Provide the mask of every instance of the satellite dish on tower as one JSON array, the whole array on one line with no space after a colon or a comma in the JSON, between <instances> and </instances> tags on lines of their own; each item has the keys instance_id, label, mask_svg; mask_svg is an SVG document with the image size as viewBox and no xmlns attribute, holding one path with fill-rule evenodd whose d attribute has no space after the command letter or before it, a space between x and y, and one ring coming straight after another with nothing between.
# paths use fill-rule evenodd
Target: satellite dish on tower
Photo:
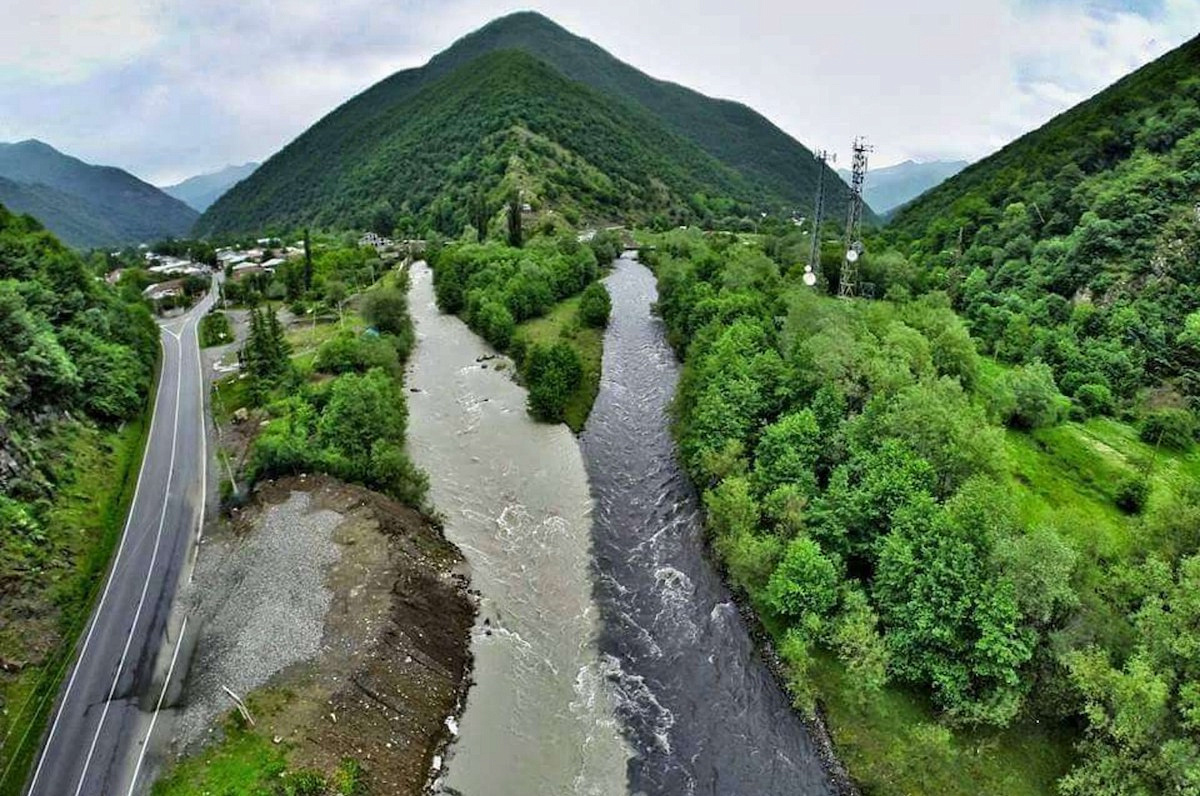
<instances>
[{"instance_id":1,"label":"satellite dish on tower","mask_svg":"<svg viewBox=\"0 0 1200 796\"><path fill-rule=\"evenodd\" d=\"M846 258L847 262L851 263L855 263L859 258L859 253L854 249L849 249L846 254Z\"/></svg>"},{"instance_id":2,"label":"satellite dish on tower","mask_svg":"<svg viewBox=\"0 0 1200 796\"><path fill-rule=\"evenodd\" d=\"M815 285L817 281L816 275L810 271L807 271L803 277L803 281L807 286L811 287Z\"/></svg>"}]
</instances>

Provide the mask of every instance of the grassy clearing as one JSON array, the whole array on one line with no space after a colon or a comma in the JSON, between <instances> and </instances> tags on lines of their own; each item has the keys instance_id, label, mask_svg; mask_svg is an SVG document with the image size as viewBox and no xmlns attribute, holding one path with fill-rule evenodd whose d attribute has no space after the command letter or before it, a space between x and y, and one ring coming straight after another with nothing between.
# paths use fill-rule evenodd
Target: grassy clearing
<instances>
[{"instance_id":1,"label":"grassy clearing","mask_svg":"<svg viewBox=\"0 0 1200 796\"><path fill-rule=\"evenodd\" d=\"M58 464L60 485L48 516L45 560L38 573L37 589L24 589L0 607L0 659L27 664L15 675L0 675L0 779L0 796L19 795L53 705L53 699L73 654L75 643L89 616L122 531L136 485L149 425L142 418L115 431L74 424L64 426L53 444L62 452ZM0 537L0 545L12 540Z\"/></svg>"},{"instance_id":2,"label":"grassy clearing","mask_svg":"<svg viewBox=\"0 0 1200 796\"><path fill-rule=\"evenodd\" d=\"M568 341L579 355L582 363L583 375L580 385L568 402L564 411L565 421L570 428L577 433L582 431L598 393L601 375L604 330L585 326L578 320L579 295L558 303L547 315L518 324L516 335L531 346L536 343L548 345L560 339Z\"/></svg>"},{"instance_id":3,"label":"grassy clearing","mask_svg":"<svg viewBox=\"0 0 1200 796\"><path fill-rule=\"evenodd\" d=\"M930 703L920 695L893 685L866 699L860 699L842 664L827 654L821 654L812 670L839 758L867 794L940 794L944 796L972 796L1003 793L1007 796L1034 796L1054 793L1054 782L1068 770L1072 759L1071 738L1038 725L1016 725L1001 732L950 731L939 723Z\"/></svg>"}]
</instances>

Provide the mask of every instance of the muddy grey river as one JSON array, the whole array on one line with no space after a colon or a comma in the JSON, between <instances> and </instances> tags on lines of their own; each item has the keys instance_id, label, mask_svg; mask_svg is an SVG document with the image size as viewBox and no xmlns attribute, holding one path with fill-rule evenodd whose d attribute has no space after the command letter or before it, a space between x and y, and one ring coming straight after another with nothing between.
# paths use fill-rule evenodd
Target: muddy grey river
<instances>
[{"instance_id":1,"label":"muddy grey river","mask_svg":"<svg viewBox=\"0 0 1200 796\"><path fill-rule=\"evenodd\" d=\"M429 269L414 265L411 306L419 337L410 376L410 445L415 461L429 473L433 502L447 516L446 536L463 550L483 600L472 644L477 666L456 742L451 749L441 792L480 796L596 794L762 796L832 793L808 733L756 652L730 594L704 555L701 519L695 492L676 463L667 414L679 368L650 309L656 295L653 275L636 261L620 260L605 281L613 298L613 317L606 334L601 391L585 432L578 441L565 427L536 424L524 412L525 391L483 357L493 353L456 318L437 313Z\"/></svg>"},{"instance_id":2,"label":"muddy grey river","mask_svg":"<svg viewBox=\"0 0 1200 796\"><path fill-rule=\"evenodd\" d=\"M479 617L473 636L474 680L447 764L440 792L479 796L614 796L627 793L626 764L630 754L611 706L612 684L604 679L597 643L599 624L591 583L591 499L579 442L565 426L534 423L525 412L525 391L496 366L501 360L479 361L495 353L454 316L441 315L434 304L430 269L419 263L413 267L410 303L419 338L408 377L410 414L409 447L416 462L430 476L432 501L446 517L446 537L461 549L469 563L472 586L483 593Z\"/></svg>"}]
</instances>

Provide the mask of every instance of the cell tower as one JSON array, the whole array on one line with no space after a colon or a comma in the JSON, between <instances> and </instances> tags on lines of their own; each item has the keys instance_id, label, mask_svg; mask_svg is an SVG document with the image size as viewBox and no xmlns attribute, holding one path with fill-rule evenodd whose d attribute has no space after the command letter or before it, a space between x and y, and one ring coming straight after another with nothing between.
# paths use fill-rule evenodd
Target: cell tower
<instances>
[{"instance_id":1,"label":"cell tower","mask_svg":"<svg viewBox=\"0 0 1200 796\"><path fill-rule=\"evenodd\" d=\"M845 239L846 253L842 268L838 294L840 298L849 298L856 295L858 286L858 261L863 251L861 239L861 224L863 208L863 188L867 171L868 155L874 148L867 144L863 137L854 139L851 187Z\"/></svg>"},{"instance_id":2,"label":"cell tower","mask_svg":"<svg viewBox=\"0 0 1200 796\"><path fill-rule=\"evenodd\" d=\"M828 162L836 162L836 155L830 153L825 150L820 150L813 155L820 163L813 209L809 260L806 266L803 281L810 287L817 284L820 267L821 227L823 220L825 207L824 194L824 182Z\"/></svg>"}]
</instances>

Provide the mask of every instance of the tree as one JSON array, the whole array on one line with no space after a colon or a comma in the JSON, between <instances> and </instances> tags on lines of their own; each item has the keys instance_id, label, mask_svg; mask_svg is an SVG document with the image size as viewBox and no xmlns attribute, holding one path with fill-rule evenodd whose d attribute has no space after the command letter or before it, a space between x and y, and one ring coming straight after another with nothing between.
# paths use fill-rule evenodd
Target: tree
<instances>
[{"instance_id":1,"label":"tree","mask_svg":"<svg viewBox=\"0 0 1200 796\"><path fill-rule=\"evenodd\" d=\"M526 358L525 378L529 389L528 401L529 411L536 419L548 422L561 422L566 405L582 379L582 366L578 353L567 343L560 340L548 346L537 343L531 348Z\"/></svg>"},{"instance_id":2,"label":"tree","mask_svg":"<svg viewBox=\"0 0 1200 796\"><path fill-rule=\"evenodd\" d=\"M1026 365L1018 366L1008 376L1008 387L1012 394L1013 404L1006 418L1008 424L1017 428L1034 429L1053 425L1059 422L1066 401L1059 391L1049 366L1039 360Z\"/></svg>"},{"instance_id":3,"label":"tree","mask_svg":"<svg viewBox=\"0 0 1200 796\"><path fill-rule=\"evenodd\" d=\"M478 187L473 197L471 207L471 222L475 228L478 242L482 243L486 240L492 213L487 200L486 192L482 187Z\"/></svg>"},{"instance_id":4,"label":"tree","mask_svg":"<svg viewBox=\"0 0 1200 796\"><path fill-rule=\"evenodd\" d=\"M407 411L404 397L394 378L381 369L374 369L362 375L346 374L333 382L327 403L321 414L316 428L321 444L346 457L356 469L366 473L374 446L381 441L399 444L403 442Z\"/></svg>"},{"instance_id":5,"label":"tree","mask_svg":"<svg viewBox=\"0 0 1200 796\"><path fill-rule=\"evenodd\" d=\"M611 301L608 291L601 282L592 282L584 290L580 298L579 311L580 318L586 325L597 328L601 328L607 325L611 311Z\"/></svg>"},{"instance_id":6,"label":"tree","mask_svg":"<svg viewBox=\"0 0 1200 796\"><path fill-rule=\"evenodd\" d=\"M771 575L766 590L766 603L774 613L787 619L813 636L818 632L836 602L839 576L838 569L832 561L822 553L820 546L811 539L800 537L789 543L779 564Z\"/></svg>"},{"instance_id":7,"label":"tree","mask_svg":"<svg viewBox=\"0 0 1200 796\"><path fill-rule=\"evenodd\" d=\"M783 417L765 429L755 451L754 476L755 484L760 493L765 495L784 485L796 484L802 491L810 494L815 493L817 486L814 469L821 451L823 436L813 413L807 409Z\"/></svg>"},{"instance_id":8,"label":"tree","mask_svg":"<svg viewBox=\"0 0 1200 796\"><path fill-rule=\"evenodd\" d=\"M382 334L401 335L411 331L411 319L408 312L407 298L404 292L394 287L380 286L366 292L363 303L363 318Z\"/></svg>"},{"instance_id":9,"label":"tree","mask_svg":"<svg viewBox=\"0 0 1200 796\"><path fill-rule=\"evenodd\" d=\"M523 244L522 219L522 208L519 190L513 189L509 194L507 215L508 231L508 241L510 246L520 248Z\"/></svg>"}]
</instances>

